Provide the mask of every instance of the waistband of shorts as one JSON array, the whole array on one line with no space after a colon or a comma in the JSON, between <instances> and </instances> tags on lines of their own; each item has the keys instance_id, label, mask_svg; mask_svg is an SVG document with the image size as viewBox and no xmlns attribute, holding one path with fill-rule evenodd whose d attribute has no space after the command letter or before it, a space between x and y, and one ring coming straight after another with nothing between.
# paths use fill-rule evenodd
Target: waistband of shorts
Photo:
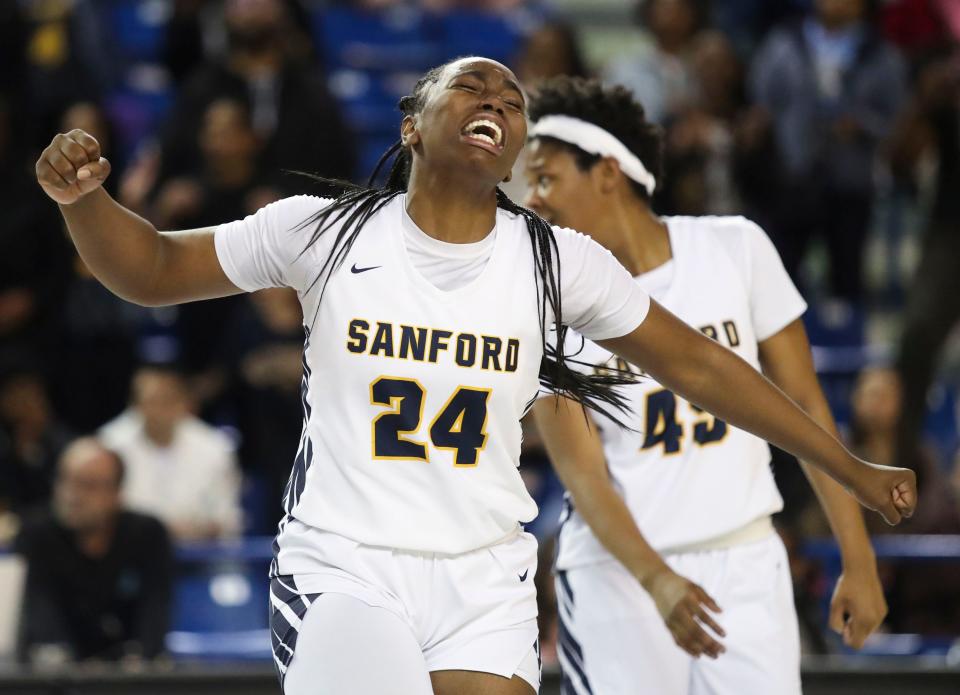
<instances>
[{"instance_id":1,"label":"waistband of shorts","mask_svg":"<svg viewBox=\"0 0 960 695\"><path fill-rule=\"evenodd\" d=\"M769 537L775 533L772 521L770 516L763 516L725 534L702 541L663 550L663 554L668 555L726 549L736 546L760 541Z\"/></svg>"}]
</instances>

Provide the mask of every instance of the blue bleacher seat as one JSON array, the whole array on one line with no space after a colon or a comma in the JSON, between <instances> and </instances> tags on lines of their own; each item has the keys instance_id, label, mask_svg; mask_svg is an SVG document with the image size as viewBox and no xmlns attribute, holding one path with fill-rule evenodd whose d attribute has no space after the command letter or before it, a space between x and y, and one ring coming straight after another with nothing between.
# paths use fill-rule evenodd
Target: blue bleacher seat
<instances>
[{"instance_id":1,"label":"blue bleacher seat","mask_svg":"<svg viewBox=\"0 0 960 695\"><path fill-rule=\"evenodd\" d=\"M315 40L328 70L345 68L371 71L394 70L409 70L420 72L440 62L440 44L432 34L424 14L415 8L399 7L378 12L346 7L321 9L312 14L312 26Z\"/></svg>"},{"instance_id":2,"label":"blue bleacher seat","mask_svg":"<svg viewBox=\"0 0 960 695\"><path fill-rule=\"evenodd\" d=\"M164 43L166 25L172 15L173 9L173 0L99 0L95 4L100 13L104 23L106 36L110 37L112 49L124 64L139 62L156 62L160 61Z\"/></svg>"},{"instance_id":3,"label":"blue bleacher seat","mask_svg":"<svg viewBox=\"0 0 960 695\"><path fill-rule=\"evenodd\" d=\"M524 35L529 28L529 23L525 14L476 11L452 11L439 16L438 20L443 40L443 50L446 60L460 56L477 55L490 58L510 66L519 50Z\"/></svg>"}]
</instances>

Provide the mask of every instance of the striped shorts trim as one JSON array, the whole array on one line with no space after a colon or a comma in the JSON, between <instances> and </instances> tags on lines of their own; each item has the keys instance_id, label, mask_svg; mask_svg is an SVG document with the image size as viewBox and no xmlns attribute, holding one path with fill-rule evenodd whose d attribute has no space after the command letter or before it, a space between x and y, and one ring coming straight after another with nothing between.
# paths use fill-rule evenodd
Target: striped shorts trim
<instances>
[{"instance_id":1,"label":"striped shorts trim","mask_svg":"<svg viewBox=\"0 0 960 695\"><path fill-rule=\"evenodd\" d=\"M301 625L308 608L322 594L300 594L292 575L282 575L271 578L270 587L270 627L274 666L282 687L285 676L293 657Z\"/></svg>"},{"instance_id":2,"label":"striped shorts trim","mask_svg":"<svg viewBox=\"0 0 960 695\"><path fill-rule=\"evenodd\" d=\"M558 631L558 656L561 666L562 676L561 695L595 695L586 673L584 653L581 646L571 630L575 606L574 595L565 571L557 571Z\"/></svg>"}]
</instances>

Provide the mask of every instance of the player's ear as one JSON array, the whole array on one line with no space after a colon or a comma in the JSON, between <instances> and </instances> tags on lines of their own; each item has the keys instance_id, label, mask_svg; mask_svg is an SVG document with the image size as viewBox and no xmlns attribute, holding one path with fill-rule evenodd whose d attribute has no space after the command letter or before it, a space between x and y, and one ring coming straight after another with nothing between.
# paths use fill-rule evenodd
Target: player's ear
<instances>
[{"instance_id":1,"label":"player's ear","mask_svg":"<svg viewBox=\"0 0 960 695\"><path fill-rule=\"evenodd\" d=\"M624 176L620 169L619 164L613 157L603 157L593 168L592 173L600 192L606 194L610 194L616 191L620 185Z\"/></svg>"},{"instance_id":2,"label":"player's ear","mask_svg":"<svg viewBox=\"0 0 960 695\"><path fill-rule=\"evenodd\" d=\"M406 115L401 122L401 143L406 148L413 147L420 143L420 134L417 128L416 120L416 116Z\"/></svg>"}]
</instances>

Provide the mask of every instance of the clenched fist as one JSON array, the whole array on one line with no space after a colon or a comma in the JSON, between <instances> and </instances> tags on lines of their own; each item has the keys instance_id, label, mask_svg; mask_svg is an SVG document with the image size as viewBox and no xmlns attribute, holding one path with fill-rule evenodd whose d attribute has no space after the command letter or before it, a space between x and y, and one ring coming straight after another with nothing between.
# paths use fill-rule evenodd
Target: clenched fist
<instances>
[{"instance_id":1,"label":"clenched fist","mask_svg":"<svg viewBox=\"0 0 960 695\"><path fill-rule=\"evenodd\" d=\"M49 146L43 151L35 166L38 182L49 197L61 205L69 205L101 186L109 174L111 169L109 162L101 156L101 150L98 141L83 130L75 129L67 133L56 135Z\"/></svg>"},{"instance_id":2,"label":"clenched fist","mask_svg":"<svg viewBox=\"0 0 960 695\"><path fill-rule=\"evenodd\" d=\"M864 466L858 480L851 487L851 491L862 505L881 514L888 524L896 525L904 518L909 518L913 515L917 501L916 475L912 470L863 462Z\"/></svg>"}]
</instances>

